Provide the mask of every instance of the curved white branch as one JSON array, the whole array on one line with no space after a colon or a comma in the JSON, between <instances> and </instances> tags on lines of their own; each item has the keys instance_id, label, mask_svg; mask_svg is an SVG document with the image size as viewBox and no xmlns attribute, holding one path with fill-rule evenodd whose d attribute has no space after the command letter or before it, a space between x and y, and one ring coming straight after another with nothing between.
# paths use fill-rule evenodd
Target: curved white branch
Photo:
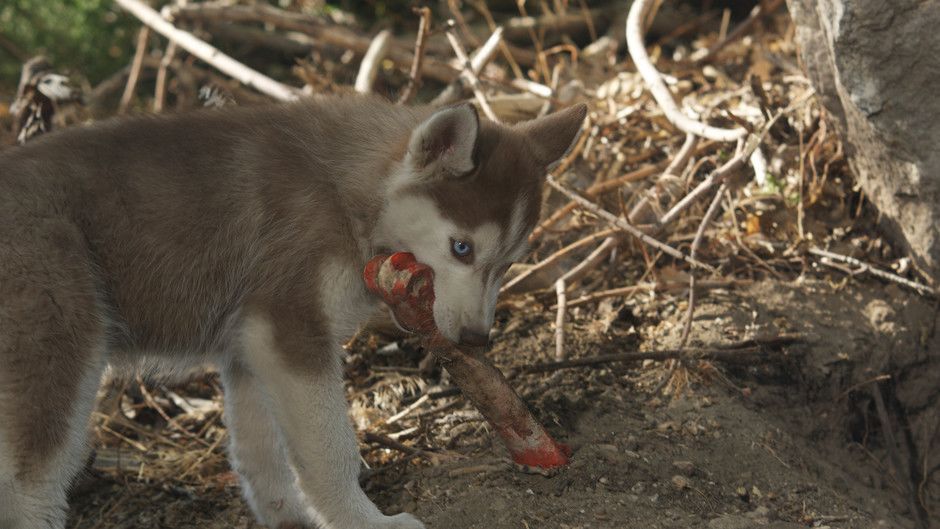
<instances>
[{"instance_id":1,"label":"curved white branch","mask_svg":"<svg viewBox=\"0 0 940 529\"><path fill-rule=\"evenodd\" d=\"M645 48L644 35L642 24L652 3L650 0L635 0L630 9L626 24L626 37L629 53L637 69L647 86L650 92L669 120L678 128L684 132L717 141L736 141L746 136L747 131L742 128L732 129L724 129L707 125L689 117L682 112L674 101L671 93L664 83L660 74L651 62Z\"/></svg>"}]
</instances>

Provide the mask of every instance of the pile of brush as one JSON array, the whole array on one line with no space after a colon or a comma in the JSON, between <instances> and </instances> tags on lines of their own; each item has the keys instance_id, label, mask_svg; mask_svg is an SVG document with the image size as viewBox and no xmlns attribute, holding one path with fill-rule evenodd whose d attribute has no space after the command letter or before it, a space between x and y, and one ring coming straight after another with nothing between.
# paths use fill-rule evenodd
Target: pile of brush
<instances>
[{"instance_id":1,"label":"pile of brush","mask_svg":"<svg viewBox=\"0 0 940 529\"><path fill-rule=\"evenodd\" d=\"M401 103L473 101L487 118L512 124L582 101L590 105L583 136L549 178L543 219L531 237L532 256L510 270L499 305L502 334L550 311L554 323L539 366L504 364L511 381L517 374L641 358L587 358L578 336L589 331L571 322L582 311L618 312L618 307L662 297L685 298L681 345L672 353L642 357L661 360L648 368L651 389L674 394L703 361L697 353L693 320L696 295L711 289L730 289L761 278L796 279L806 274L870 272L930 296L907 260L873 232L874 218L849 178L841 146L814 100L812 88L797 64L791 23L778 0L760 2L741 13L714 2L599 2L589 9L584 2L542 2L529 13L525 2L449 2L445 13L416 9L409 30L368 32L345 14L277 8L265 2L188 2L170 6L158 13L139 0L116 0L143 23L132 64L78 98L48 64L27 66L16 109L32 109L17 117L19 142L66 123L54 121L56 110L85 103L84 119L131 111L180 111L200 105L247 104L348 91L381 93ZM416 461L434 462L459 456L463 440L485 430L485 423L427 357L419 342L383 325L349 342L348 388L367 463L380 470ZM137 381L113 388L95 421L101 442L95 468L130 479L159 480L176 491L233 484L225 465L218 383L210 374L183 388L151 387ZM781 337L750 337L754 343L771 343ZM247 64L266 64L264 73Z\"/></svg>"}]
</instances>

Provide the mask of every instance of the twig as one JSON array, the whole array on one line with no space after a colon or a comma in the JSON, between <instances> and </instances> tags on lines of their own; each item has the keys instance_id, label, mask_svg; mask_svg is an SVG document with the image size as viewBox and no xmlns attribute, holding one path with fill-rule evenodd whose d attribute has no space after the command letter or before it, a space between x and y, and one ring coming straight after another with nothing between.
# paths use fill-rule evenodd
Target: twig
<instances>
[{"instance_id":1,"label":"twig","mask_svg":"<svg viewBox=\"0 0 940 529\"><path fill-rule=\"evenodd\" d=\"M569 284L577 281L581 278L588 272L602 262L618 242L617 237L610 236L580 263L562 276L560 279Z\"/></svg>"},{"instance_id":2,"label":"twig","mask_svg":"<svg viewBox=\"0 0 940 529\"><path fill-rule=\"evenodd\" d=\"M556 325L555 333L556 349L556 360L561 360L565 358L564 347L564 325L566 313L566 291L567 285L575 282L600 263L605 258L618 242L616 237L609 236L590 254L580 263L562 276L555 283L557 302Z\"/></svg>"},{"instance_id":3,"label":"twig","mask_svg":"<svg viewBox=\"0 0 940 529\"><path fill-rule=\"evenodd\" d=\"M584 195L588 198L594 198L608 192L616 189L626 183L642 180L662 169L666 165L666 161L655 164L647 165L616 178L599 182L592 185L585 190ZM572 201L562 207L557 209L548 218L535 228L529 238L530 243L538 239L549 229L566 216L576 209L577 203ZM566 160L559 167L555 169L554 174L562 174L567 167L575 158L574 154L581 151L589 134L582 134L578 144ZM716 142L708 141L698 145L694 151L694 155L700 154L714 147Z\"/></svg>"},{"instance_id":4,"label":"twig","mask_svg":"<svg viewBox=\"0 0 940 529\"><path fill-rule=\"evenodd\" d=\"M514 55L512 50L502 38L500 44L500 49L509 66L513 73L515 80L525 80L525 76L522 71ZM491 31L495 31L498 27L491 13L486 4L486 0L477 0L472 2L473 6L483 17Z\"/></svg>"},{"instance_id":5,"label":"twig","mask_svg":"<svg viewBox=\"0 0 940 529\"><path fill-rule=\"evenodd\" d=\"M495 122L500 121L488 103L477 75L474 71L474 65L466 53L453 31L447 31L446 36L463 68L462 77L466 78L470 84L475 97L485 115L491 120ZM495 51L496 47L494 43L491 50ZM484 55L481 47L480 56Z\"/></svg>"},{"instance_id":6,"label":"twig","mask_svg":"<svg viewBox=\"0 0 940 529\"><path fill-rule=\"evenodd\" d=\"M696 258L698 249L704 236L705 231L707 227L711 222L717 211L724 193L727 189L727 184L722 184L716 193L707 211L699 225L690 249L690 258ZM683 350L688 342L691 332L696 300L695 294L696 286L696 271L690 268L689 275L689 290L688 305L685 323L683 331L678 348Z\"/></svg>"},{"instance_id":7,"label":"twig","mask_svg":"<svg viewBox=\"0 0 940 529\"><path fill-rule=\"evenodd\" d=\"M139 30L136 44L136 48L126 86L119 104L118 114L122 114L126 113L133 98L136 87L140 74L147 49L147 45L150 34L150 27L144 26Z\"/></svg>"},{"instance_id":8,"label":"twig","mask_svg":"<svg viewBox=\"0 0 940 529\"><path fill-rule=\"evenodd\" d=\"M555 325L555 359L559 361L563 360L567 357L564 352L564 324L567 307L566 287L564 278L559 278L555 284L557 307Z\"/></svg>"},{"instance_id":9,"label":"twig","mask_svg":"<svg viewBox=\"0 0 940 529\"><path fill-rule=\"evenodd\" d=\"M862 273L867 272L877 277L891 281L909 287L926 296L938 296L938 291L924 284L907 279L893 273L885 271L863 262L855 258L835 253L814 247L808 249L808 253L821 257L841 262L859 268L854 273ZM823 264L829 264L822 260Z\"/></svg>"},{"instance_id":10,"label":"twig","mask_svg":"<svg viewBox=\"0 0 940 529\"><path fill-rule=\"evenodd\" d=\"M682 170L692 156L698 143L698 136L691 134L687 134L682 146L658 179L657 183L662 182L665 178L681 176ZM643 196L632 209L628 217L629 222L636 223L644 213L649 211L649 196Z\"/></svg>"},{"instance_id":11,"label":"twig","mask_svg":"<svg viewBox=\"0 0 940 529\"><path fill-rule=\"evenodd\" d=\"M497 27L485 43L471 56L469 69L465 60L460 58L464 48L456 40L456 36L449 31L445 34L450 44L462 65L462 73L431 102L435 105L442 105L451 103L462 98L466 87L474 88L474 78L476 78L476 84L479 85L479 78L485 65L491 60L497 49L497 45L502 42L503 28ZM457 47L453 47L455 40L461 51L457 53Z\"/></svg>"},{"instance_id":12,"label":"twig","mask_svg":"<svg viewBox=\"0 0 940 529\"><path fill-rule=\"evenodd\" d=\"M887 411L881 391L879 381L872 384L875 404L884 435L886 447L899 482L903 484L904 492L909 502L909 507L917 525L921 529L928 529L929 525L925 517L924 512L914 488L914 479L906 470L902 463L899 446Z\"/></svg>"},{"instance_id":13,"label":"twig","mask_svg":"<svg viewBox=\"0 0 940 529\"><path fill-rule=\"evenodd\" d=\"M254 70L235 60L204 41L185 31L181 30L162 18L160 14L139 0L115 0L121 7L128 11L148 26L200 59L244 84L279 100L290 101L298 99L298 90L274 80Z\"/></svg>"},{"instance_id":14,"label":"twig","mask_svg":"<svg viewBox=\"0 0 940 529\"><path fill-rule=\"evenodd\" d=\"M562 186L550 174L546 179L550 185L584 208L602 218L611 224L623 230L651 246L673 257L715 273L716 269L710 265L691 258L678 250L649 236L630 224L625 220L614 215L586 199Z\"/></svg>"},{"instance_id":15,"label":"twig","mask_svg":"<svg viewBox=\"0 0 940 529\"><path fill-rule=\"evenodd\" d=\"M671 282L669 283L644 283L595 292L568 302L568 307L571 308L611 297L622 297L631 296L639 292L648 291L669 291L681 289L689 287L687 283ZM713 280L697 281L695 287L700 290L705 289L710 289L727 288L744 284L748 284L748 281L731 279L732 280ZM550 307L551 310L556 307Z\"/></svg>"},{"instance_id":16,"label":"twig","mask_svg":"<svg viewBox=\"0 0 940 529\"><path fill-rule=\"evenodd\" d=\"M386 425L391 425L397 422L424 404L430 398L428 394L424 394L417 400L398 413L388 418L385 422Z\"/></svg>"},{"instance_id":17,"label":"twig","mask_svg":"<svg viewBox=\"0 0 940 529\"><path fill-rule=\"evenodd\" d=\"M553 362L532 364L522 367L516 373L533 373L551 371L570 368L592 366L601 364L635 362L648 360L659 361L675 359L718 361L727 363L748 364L758 364L777 359L766 350L771 347L799 342L799 338L792 337L784 342L778 341L772 345L753 345L730 348L688 349L681 350L677 349L642 352L634 352L618 353L579 358ZM787 358L792 357L787 353L783 353L778 357Z\"/></svg>"},{"instance_id":18,"label":"twig","mask_svg":"<svg viewBox=\"0 0 940 529\"><path fill-rule=\"evenodd\" d=\"M167 45L164 56L161 60L157 73L153 109L155 113L163 112L166 96L166 90L169 68L175 57L178 47L175 42L171 41Z\"/></svg>"},{"instance_id":19,"label":"twig","mask_svg":"<svg viewBox=\"0 0 940 529\"><path fill-rule=\"evenodd\" d=\"M409 80L407 85L400 97L398 103L401 104L406 104L413 98L420 86L421 72L421 67L425 52L426 44L430 28L431 18L431 11L427 6L413 9L420 17L418 32L415 45L414 57L409 74Z\"/></svg>"},{"instance_id":20,"label":"twig","mask_svg":"<svg viewBox=\"0 0 940 529\"><path fill-rule=\"evenodd\" d=\"M422 449L408 446L385 435L372 432L363 432L363 441L367 443L376 444L402 452L409 456L416 456L433 461L438 458L454 457L449 454L430 452Z\"/></svg>"},{"instance_id":21,"label":"twig","mask_svg":"<svg viewBox=\"0 0 940 529\"><path fill-rule=\"evenodd\" d=\"M350 50L358 54L364 54L368 48L370 40L345 27L329 25L319 18L283 10L269 4L259 3L252 5L228 5L208 2L170 8L169 12L174 19L240 22L264 22L284 30L299 32L311 37L311 44L321 47L325 45ZM446 83L450 83L459 76L460 71L443 62L426 57L421 66L422 76ZM395 40L389 49L388 58L401 68L407 69L414 63L413 53Z\"/></svg>"},{"instance_id":22,"label":"twig","mask_svg":"<svg viewBox=\"0 0 940 529\"><path fill-rule=\"evenodd\" d=\"M615 229L606 229L591 234L560 249L518 275L504 285L500 290L500 294L512 292L515 287L533 275L541 271L554 265L563 258L571 253L600 239L608 236L616 231Z\"/></svg>"},{"instance_id":23,"label":"twig","mask_svg":"<svg viewBox=\"0 0 940 529\"><path fill-rule=\"evenodd\" d=\"M689 117L682 112L674 101L671 93L663 81L661 76L651 62L645 48L642 22L653 3L649 0L635 0L630 9L626 24L626 36L629 52L637 69L654 98L663 111L669 121L682 131L718 141L735 141L744 137L748 133L744 128L732 129L726 129L709 126Z\"/></svg>"},{"instance_id":24,"label":"twig","mask_svg":"<svg viewBox=\"0 0 940 529\"><path fill-rule=\"evenodd\" d=\"M584 193L587 198L594 198L627 182L641 180L655 173L663 165L659 164L657 165L648 165L613 180L602 181L589 187ZM533 242L543 235L543 233L577 208L578 202L571 201L564 206L555 210L551 215L536 228L530 236L529 241ZM564 171L555 170L555 174L559 174ZM585 133L582 138L587 136Z\"/></svg>"},{"instance_id":25,"label":"twig","mask_svg":"<svg viewBox=\"0 0 940 529\"><path fill-rule=\"evenodd\" d=\"M381 30L372 41L361 63L354 86L356 92L364 94L370 93L382 61L387 53L391 36L390 30Z\"/></svg>"},{"instance_id":26,"label":"twig","mask_svg":"<svg viewBox=\"0 0 940 529\"><path fill-rule=\"evenodd\" d=\"M717 53L721 51L724 47L742 37L759 20L764 16L772 14L784 3L783 0L770 0L766 2L760 2L753 9L746 20L740 24L724 38L720 40L710 47L705 55L695 61L695 65L700 65L713 59Z\"/></svg>"},{"instance_id":27,"label":"twig","mask_svg":"<svg viewBox=\"0 0 940 529\"><path fill-rule=\"evenodd\" d=\"M741 171L749 160L755 165L755 169L764 163L762 155L759 155L760 162L755 163L759 148L765 137L780 118L802 105L813 95L815 91L811 90L766 121L759 131L749 136L745 142L743 138L739 141L736 154L727 162L714 171L690 193L682 199L660 218L658 225L659 229L672 222L685 209L701 196L705 194L713 185L727 182Z\"/></svg>"}]
</instances>

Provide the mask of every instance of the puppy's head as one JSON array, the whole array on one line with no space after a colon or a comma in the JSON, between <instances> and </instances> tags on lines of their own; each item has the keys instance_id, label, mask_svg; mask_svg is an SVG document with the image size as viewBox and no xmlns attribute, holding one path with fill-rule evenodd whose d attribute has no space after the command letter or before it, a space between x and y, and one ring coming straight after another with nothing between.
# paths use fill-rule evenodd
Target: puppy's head
<instances>
[{"instance_id":1,"label":"puppy's head","mask_svg":"<svg viewBox=\"0 0 940 529\"><path fill-rule=\"evenodd\" d=\"M392 177L387 201L376 229L375 244L396 251L409 251L434 270L434 318L439 329L449 340L470 345L485 345L493 320L496 301L502 277L511 263L520 259L528 252L527 240L539 217L542 185L547 171L565 155L577 137L584 119L587 107L579 105L542 118L509 127L480 120L474 107L465 104L438 110L416 127L410 136L407 153Z\"/></svg>"}]
</instances>

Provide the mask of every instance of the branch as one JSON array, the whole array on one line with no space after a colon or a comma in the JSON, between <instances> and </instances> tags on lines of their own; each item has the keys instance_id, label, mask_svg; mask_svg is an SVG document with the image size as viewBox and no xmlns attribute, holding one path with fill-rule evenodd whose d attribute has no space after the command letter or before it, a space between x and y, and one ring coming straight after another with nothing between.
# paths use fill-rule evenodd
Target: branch
<instances>
[{"instance_id":1,"label":"branch","mask_svg":"<svg viewBox=\"0 0 940 529\"><path fill-rule=\"evenodd\" d=\"M503 29L498 26L486 41L471 57L468 65L466 60L459 58L463 48L450 31L446 32L447 39L457 55L463 70L458 78L431 102L436 105L448 104L461 98L467 84L474 91L479 84L478 77L487 63L491 60L502 41ZM458 46L461 52L457 52Z\"/></svg>"},{"instance_id":2,"label":"branch","mask_svg":"<svg viewBox=\"0 0 940 529\"><path fill-rule=\"evenodd\" d=\"M591 234L579 240L564 247L522 272L508 281L500 290L500 294L511 293L518 293L513 291L527 279L540 272L552 266L572 252L605 237L609 236L617 230L614 229L606 229Z\"/></svg>"},{"instance_id":3,"label":"branch","mask_svg":"<svg viewBox=\"0 0 940 529\"><path fill-rule=\"evenodd\" d=\"M642 352L631 352L600 355L560 361L527 365L512 373L508 378L514 378L515 373L536 373L569 368L591 366L602 364L643 361L647 360L660 361L674 359L717 361L729 363L748 364L763 363L775 359L767 349L801 342L801 337L785 335L764 340L754 340L728 347L719 347L707 349L666 350ZM779 353L775 357L793 358L785 352Z\"/></svg>"},{"instance_id":4,"label":"branch","mask_svg":"<svg viewBox=\"0 0 940 529\"><path fill-rule=\"evenodd\" d=\"M561 360L565 358L564 347L564 325L566 313L566 291L567 285L576 281L589 271L598 265L609 253L618 242L616 237L610 236L580 263L557 280L555 285L557 300L556 327L555 337L556 343L556 360Z\"/></svg>"},{"instance_id":5,"label":"branch","mask_svg":"<svg viewBox=\"0 0 940 529\"><path fill-rule=\"evenodd\" d=\"M868 272L875 276L909 287L926 296L938 296L938 291L926 285L902 277L898 275L880 269L852 257L847 256L831 252L813 247L808 250L809 253L823 258L822 263L831 266L831 262L827 262L827 260L832 260L840 262L860 268L854 273Z\"/></svg>"},{"instance_id":6,"label":"branch","mask_svg":"<svg viewBox=\"0 0 940 529\"><path fill-rule=\"evenodd\" d=\"M149 27L145 26L139 30L136 44L136 48L126 86L119 104L118 114L125 114L133 98L143 64L144 57L146 53L148 40L150 36L150 31Z\"/></svg>"},{"instance_id":7,"label":"branch","mask_svg":"<svg viewBox=\"0 0 940 529\"><path fill-rule=\"evenodd\" d=\"M410 71L408 83L398 102L400 104L406 104L413 98L420 85L421 71L421 67L425 52L426 44L430 28L431 18L431 12L429 8L423 7L414 9L420 16L418 34L415 45L414 57Z\"/></svg>"},{"instance_id":8,"label":"branch","mask_svg":"<svg viewBox=\"0 0 940 529\"><path fill-rule=\"evenodd\" d=\"M446 35L458 59L463 67L462 77L468 80L476 99L484 113L490 120L499 123L499 119L493 111L486 99L484 92L476 73L474 70L475 66L466 53L456 36L452 31L447 31ZM480 49L476 57L486 58L485 53L490 56L495 52L501 32L497 31ZM481 60L478 64L481 70L485 61ZM495 41L489 50L486 49L491 41Z\"/></svg>"},{"instance_id":9,"label":"branch","mask_svg":"<svg viewBox=\"0 0 940 529\"><path fill-rule=\"evenodd\" d=\"M625 220L616 216L577 194L560 185L550 174L546 179L550 185L568 197L582 207L602 218L611 224L627 232L649 245L662 251L668 255L709 271L715 273L716 269L710 265L691 258L678 250L649 236L630 224Z\"/></svg>"},{"instance_id":10,"label":"branch","mask_svg":"<svg viewBox=\"0 0 940 529\"><path fill-rule=\"evenodd\" d=\"M687 133L718 141L734 141L744 138L747 132L744 128L732 129L726 129L709 126L689 117L682 112L674 101L671 93L663 81L661 76L651 62L645 48L642 22L645 18L652 4L651 0L635 0L630 9L626 24L626 36L629 52L637 69L657 103L662 109L668 120L681 130Z\"/></svg>"},{"instance_id":11,"label":"branch","mask_svg":"<svg viewBox=\"0 0 940 529\"><path fill-rule=\"evenodd\" d=\"M690 249L690 258L696 258L697 252L703 238L706 229L717 212L722 197L727 189L727 184L722 184L716 193L698 228ZM695 295L696 281L695 270L691 269L689 273L689 295L686 319L682 335L680 341L679 349L684 349L688 342L690 336L696 301Z\"/></svg>"},{"instance_id":12,"label":"branch","mask_svg":"<svg viewBox=\"0 0 940 529\"><path fill-rule=\"evenodd\" d=\"M329 25L317 18L284 10L265 4L257 4L249 6L231 6L213 3L172 7L168 11L173 18L197 21L264 22L283 30L300 32L313 38L315 44L321 47L327 45L361 54L366 53L370 44L369 40L344 27ZM448 84L458 77L460 71L445 63L428 58L422 62L421 69L423 76ZM413 62L413 54L394 40L388 52L388 58L401 68L409 68Z\"/></svg>"},{"instance_id":13,"label":"branch","mask_svg":"<svg viewBox=\"0 0 940 529\"><path fill-rule=\"evenodd\" d=\"M389 30L383 30L377 34L371 43L361 63L354 87L357 92L364 94L370 93L382 61L387 53L389 46L391 34Z\"/></svg>"},{"instance_id":14,"label":"branch","mask_svg":"<svg viewBox=\"0 0 940 529\"><path fill-rule=\"evenodd\" d=\"M242 83L279 100L290 101L298 99L298 91L294 88L276 81L236 61L209 44L189 33L181 30L162 18L160 14L139 0L115 0L119 5L139 19L145 24L200 59L210 64L224 73L238 80Z\"/></svg>"}]
</instances>

